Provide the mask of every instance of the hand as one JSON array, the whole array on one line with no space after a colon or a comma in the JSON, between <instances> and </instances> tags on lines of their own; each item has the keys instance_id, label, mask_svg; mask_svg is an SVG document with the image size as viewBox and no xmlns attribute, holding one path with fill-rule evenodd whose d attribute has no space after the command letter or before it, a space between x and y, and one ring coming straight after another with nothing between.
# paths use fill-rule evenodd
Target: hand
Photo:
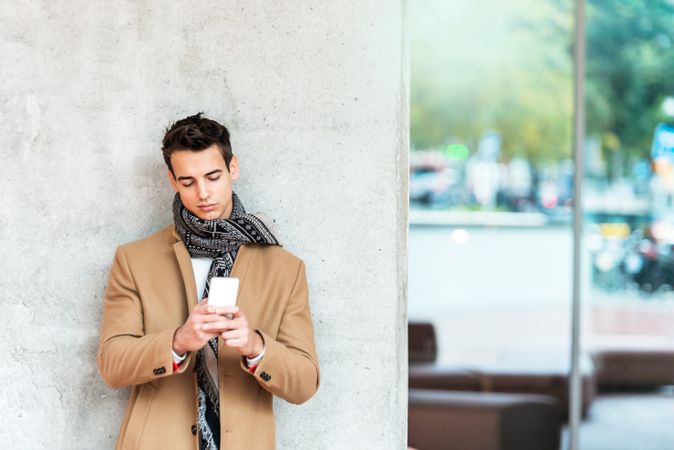
<instances>
[{"instance_id":1,"label":"hand","mask_svg":"<svg viewBox=\"0 0 674 450\"><path fill-rule=\"evenodd\" d=\"M216 324L227 330L220 334L226 346L236 348L241 355L252 359L261 354L264 349L264 344L260 335L253 330L250 330L246 316L237 306L220 308L229 318L224 318Z\"/></svg>"},{"instance_id":2,"label":"hand","mask_svg":"<svg viewBox=\"0 0 674 450\"><path fill-rule=\"evenodd\" d=\"M180 355L199 350L211 339L218 336L225 328L220 326L223 319L222 314L226 313L225 308L217 307L207 304L207 298L204 301L195 307L184 324L176 330L173 340L173 351Z\"/></svg>"}]
</instances>

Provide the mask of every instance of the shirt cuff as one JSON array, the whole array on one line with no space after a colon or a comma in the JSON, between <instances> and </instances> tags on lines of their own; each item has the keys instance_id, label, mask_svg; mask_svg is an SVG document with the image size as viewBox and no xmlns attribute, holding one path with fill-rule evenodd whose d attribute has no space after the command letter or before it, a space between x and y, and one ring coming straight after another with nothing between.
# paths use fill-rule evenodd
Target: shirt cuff
<instances>
[{"instance_id":1,"label":"shirt cuff","mask_svg":"<svg viewBox=\"0 0 674 450\"><path fill-rule=\"evenodd\" d=\"M172 349L171 351L174 363L178 364L178 365L183 361L184 361L187 355L187 353L183 354L184 355L179 355Z\"/></svg>"},{"instance_id":2,"label":"shirt cuff","mask_svg":"<svg viewBox=\"0 0 674 450\"><path fill-rule=\"evenodd\" d=\"M262 352L257 356L254 358L250 358L246 357L245 359L247 367L249 368L257 366L262 359L265 353L265 349L263 348Z\"/></svg>"}]
</instances>

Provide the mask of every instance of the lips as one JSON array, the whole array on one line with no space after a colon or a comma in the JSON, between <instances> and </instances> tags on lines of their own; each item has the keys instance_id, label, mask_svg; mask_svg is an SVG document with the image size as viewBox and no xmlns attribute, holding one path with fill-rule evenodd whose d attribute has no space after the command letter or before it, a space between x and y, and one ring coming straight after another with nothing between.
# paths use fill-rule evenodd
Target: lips
<instances>
[{"instance_id":1,"label":"lips","mask_svg":"<svg viewBox=\"0 0 674 450\"><path fill-rule=\"evenodd\" d=\"M208 212L214 210L216 206L216 204L203 204L205 205L200 205L198 206L201 211Z\"/></svg>"}]
</instances>

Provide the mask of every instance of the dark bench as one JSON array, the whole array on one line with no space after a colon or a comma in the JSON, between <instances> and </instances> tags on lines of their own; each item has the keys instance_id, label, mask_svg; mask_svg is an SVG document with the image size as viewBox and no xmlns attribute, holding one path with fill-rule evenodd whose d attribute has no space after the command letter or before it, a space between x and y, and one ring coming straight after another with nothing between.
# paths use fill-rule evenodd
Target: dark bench
<instances>
[{"instance_id":1,"label":"dark bench","mask_svg":"<svg viewBox=\"0 0 674 450\"><path fill-rule=\"evenodd\" d=\"M548 396L532 395L461 392L409 389L408 442L410 446L425 450L443 450L450 449L473 450L558 450L560 446L562 419L556 400Z\"/></svg>"},{"instance_id":2,"label":"dark bench","mask_svg":"<svg viewBox=\"0 0 674 450\"><path fill-rule=\"evenodd\" d=\"M545 364L540 363L544 354L533 357L525 351L517 352L511 351L508 358L500 363L473 367L447 367L435 362L437 355L437 344L433 324L426 322L413 322L409 323L409 387L415 388L460 391L469 391L547 395L555 398L564 417L568 417L569 405L569 361L565 358L558 358L556 354L546 358ZM584 357L582 366L582 415L586 415L595 396L596 384L594 366L590 358Z\"/></svg>"}]
</instances>

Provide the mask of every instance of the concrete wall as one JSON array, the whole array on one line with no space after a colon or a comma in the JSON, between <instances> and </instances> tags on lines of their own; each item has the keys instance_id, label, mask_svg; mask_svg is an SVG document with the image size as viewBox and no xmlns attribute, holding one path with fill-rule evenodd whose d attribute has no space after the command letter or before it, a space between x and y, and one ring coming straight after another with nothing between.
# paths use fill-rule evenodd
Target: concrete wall
<instances>
[{"instance_id":1,"label":"concrete wall","mask_svg":"<svg viewBox=\"0 0 674 450\"><path fill-rule=\"evenodd\" d=\"M95 359L103 292L115 245L142 237L170 222L171 196L158 146L165 127L175 119L200 110L230 126L234 148L241 160L242 178L236 189L250 211L263 211L277 220L287 248L306 259L321 368L323 384L314 399L299 407L276 402L279 449L403 448L406 434L406 279L407 73L403 27L404 0L276 1L43 1L0 2L0 291L3 315L0 331L0 412L0 443L11 448L98 449L113 448L128 390L110 390L98 376Z\"/></svg>"}]
</instances>

